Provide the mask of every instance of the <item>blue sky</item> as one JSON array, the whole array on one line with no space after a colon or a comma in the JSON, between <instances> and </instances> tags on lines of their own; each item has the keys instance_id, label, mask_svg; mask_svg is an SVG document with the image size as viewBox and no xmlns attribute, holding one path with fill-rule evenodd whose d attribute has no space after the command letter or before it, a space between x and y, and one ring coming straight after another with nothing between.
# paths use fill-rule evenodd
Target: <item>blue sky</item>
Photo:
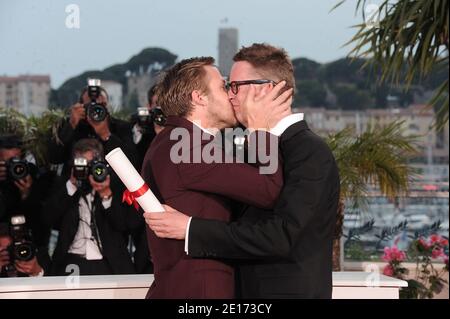
<instances>
[{"instance_id":1,"label":"blue sky","mask_svg":"<svg viewBox=\"0 0 450 319\"><path fill-rule=\"evenodd\" d=\"M239 29L240 46L257 42L265 42L285 48L292 58L305 57L321 62L328 62L345 56L350 49L341 47L355 33L351 26L361 22L361 18L355 15L356 0L349 0L341 7L330 13L331 9L339 0L185 0L166 0L162 1L146 0L111 1L99 0L74 0L70 1L56 0L0 0L0 75L37 74L50 74L54 89L70 77L87 70L102 69L110 65L127 61L130 57L146 47L162 47L183 58L202 55L210 55L217 58L218 27L235 27ZM67 15L65 11L68 4L76 4L80 10L80 29L68 29L65 24Z\"/></svg>"}]
</instances>

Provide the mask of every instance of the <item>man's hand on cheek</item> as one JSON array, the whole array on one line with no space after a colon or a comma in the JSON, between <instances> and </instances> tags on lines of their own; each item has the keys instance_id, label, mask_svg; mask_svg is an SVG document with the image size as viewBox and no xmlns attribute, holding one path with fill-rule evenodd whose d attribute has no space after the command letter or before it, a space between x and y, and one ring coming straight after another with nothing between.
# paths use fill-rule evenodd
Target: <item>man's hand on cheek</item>
<instances>
[{"instance_id":1,"label":"man's hand on cheek","mask_svg":"<svg viewBox=\"0 0 450 319\"><path fill-rule=\"evenodd\" d=\"M278 123L278 121L289 114L292 101L291 99L293 90L290 89L280 94L282 88L287 84L284 80L270 90L266 88L262 88L257 91L255 85L250 85L247 96L243 102L243 108L247 110L248 128L252 130L262 129L263 130L269 130Z\"/></svg>"}]
</instances>

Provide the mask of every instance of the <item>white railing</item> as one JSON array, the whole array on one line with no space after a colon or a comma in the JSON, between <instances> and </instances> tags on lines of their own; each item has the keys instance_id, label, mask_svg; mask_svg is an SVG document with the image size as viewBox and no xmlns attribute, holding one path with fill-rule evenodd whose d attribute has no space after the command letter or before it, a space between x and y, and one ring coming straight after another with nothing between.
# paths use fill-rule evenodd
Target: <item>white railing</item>
<instances>
[{"instance_id":1,"label":"white railing","mask_svg":"<svg viewBox=\"0 0 450 319\"><path fill-rule=\"evenodd\" d=\"M104 299L144 299L147 291L153 280L153 275L113 275L111 276L78 276L56 277L24 278L6 278L0 279L0 299L14 299L18 298L25 299L89 299L93 298ZM364 272L334 272L333 277L333 299L397 299L399 295L399 287L407 287L407 282L376 273Z\"/></svg>"}]
</instances>

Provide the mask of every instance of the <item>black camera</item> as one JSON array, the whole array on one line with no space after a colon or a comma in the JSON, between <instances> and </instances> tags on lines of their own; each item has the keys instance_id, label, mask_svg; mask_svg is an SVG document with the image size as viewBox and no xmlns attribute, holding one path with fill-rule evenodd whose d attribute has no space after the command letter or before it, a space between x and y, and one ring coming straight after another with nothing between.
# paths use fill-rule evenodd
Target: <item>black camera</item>
<instances>
[{"instance_id":1,"label":"black camera","mask_svg":"<svg viewBox=\"0 0 450 319\"><path fill-rule=\"evenodd\" d=\"M13 180L18 180L22 179L28 175L29 173L29 167L28 162L17 157L14 157L0 165L4 165L6 168L8 176L8 178L10 178Z\"/></svg>"},{"instance_id":2,"label":"black camera","mask_svg":"<svg viewBox=\"0 0 450 319\"><path fill-rule=\"evenodd\" d=\"M104 121L108 114L106 106L97 102L97 98L101 95L101 81L98 79L88 79L88 95L91 101L84 105L85 110L87 115L92 121L96 122L100 122Z\"/></svg>"},{"instance_id":3,"label":"black camera","mask_svg":"<svg viewBox=\"0 0 450 319\"><path fill-rule=\"evenodd\" d=\"M148 126L154 123L160 126L164 126L166 122L166 117L162 111L160 107L156 106L158 107L155 107L150 110L146 107L141 107L137 108L137 114L139 125L143 127Z\"/></svg>"},{"instance_id":4,"label":"black camera","mask_svg":"<svg viewBox=\"0 0 450 319\"><path fill-rule=\"evenodd\" d=\"M83 182L88 180L89 175L92 175L94 180L99 183L104 182L109 174L109 166L105 162L98 160L94 160L89 162L83 157L75 157L73 165L73 174L77 181Z\"/></svg>"},{"instance_id":5,"label":"black camera","mask_svg":"<svg viewBox=\"0 0 450 319\"><path fill-rule=\"evenodd\" d=\"M32 241L32 235L30 230L26 226L26 218L22 215L16 215L11 217L10 226L10 235L12 239L12 243L9 247L9 252L11 260L11 264L13 264L15 260L22 261L28 261L32 259L36 256L36 248Z\"/></svg>"}]
</instances>

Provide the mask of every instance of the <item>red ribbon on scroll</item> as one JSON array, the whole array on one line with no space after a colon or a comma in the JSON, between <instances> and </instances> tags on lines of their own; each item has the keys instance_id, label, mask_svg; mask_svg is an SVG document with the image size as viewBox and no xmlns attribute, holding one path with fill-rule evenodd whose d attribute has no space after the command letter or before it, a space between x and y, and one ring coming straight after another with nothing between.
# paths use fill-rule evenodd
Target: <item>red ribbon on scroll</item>
<instances>
[{"instance_id":1,"label":"red ribbon on scroll","mask_svg":"<svg viewBox=\"0 0 450 319\"><path fill-rule=\"evenodd\" d=\"M136 200L136 198L140 197L146 193L149 189L148 185L144 183L139 189L133 192L131 192L127 189L123 192L122 202L126 202L129 205L134 205L135 209L137 210L139 209L139 205Z\"/></svg>"}]
</instances>

